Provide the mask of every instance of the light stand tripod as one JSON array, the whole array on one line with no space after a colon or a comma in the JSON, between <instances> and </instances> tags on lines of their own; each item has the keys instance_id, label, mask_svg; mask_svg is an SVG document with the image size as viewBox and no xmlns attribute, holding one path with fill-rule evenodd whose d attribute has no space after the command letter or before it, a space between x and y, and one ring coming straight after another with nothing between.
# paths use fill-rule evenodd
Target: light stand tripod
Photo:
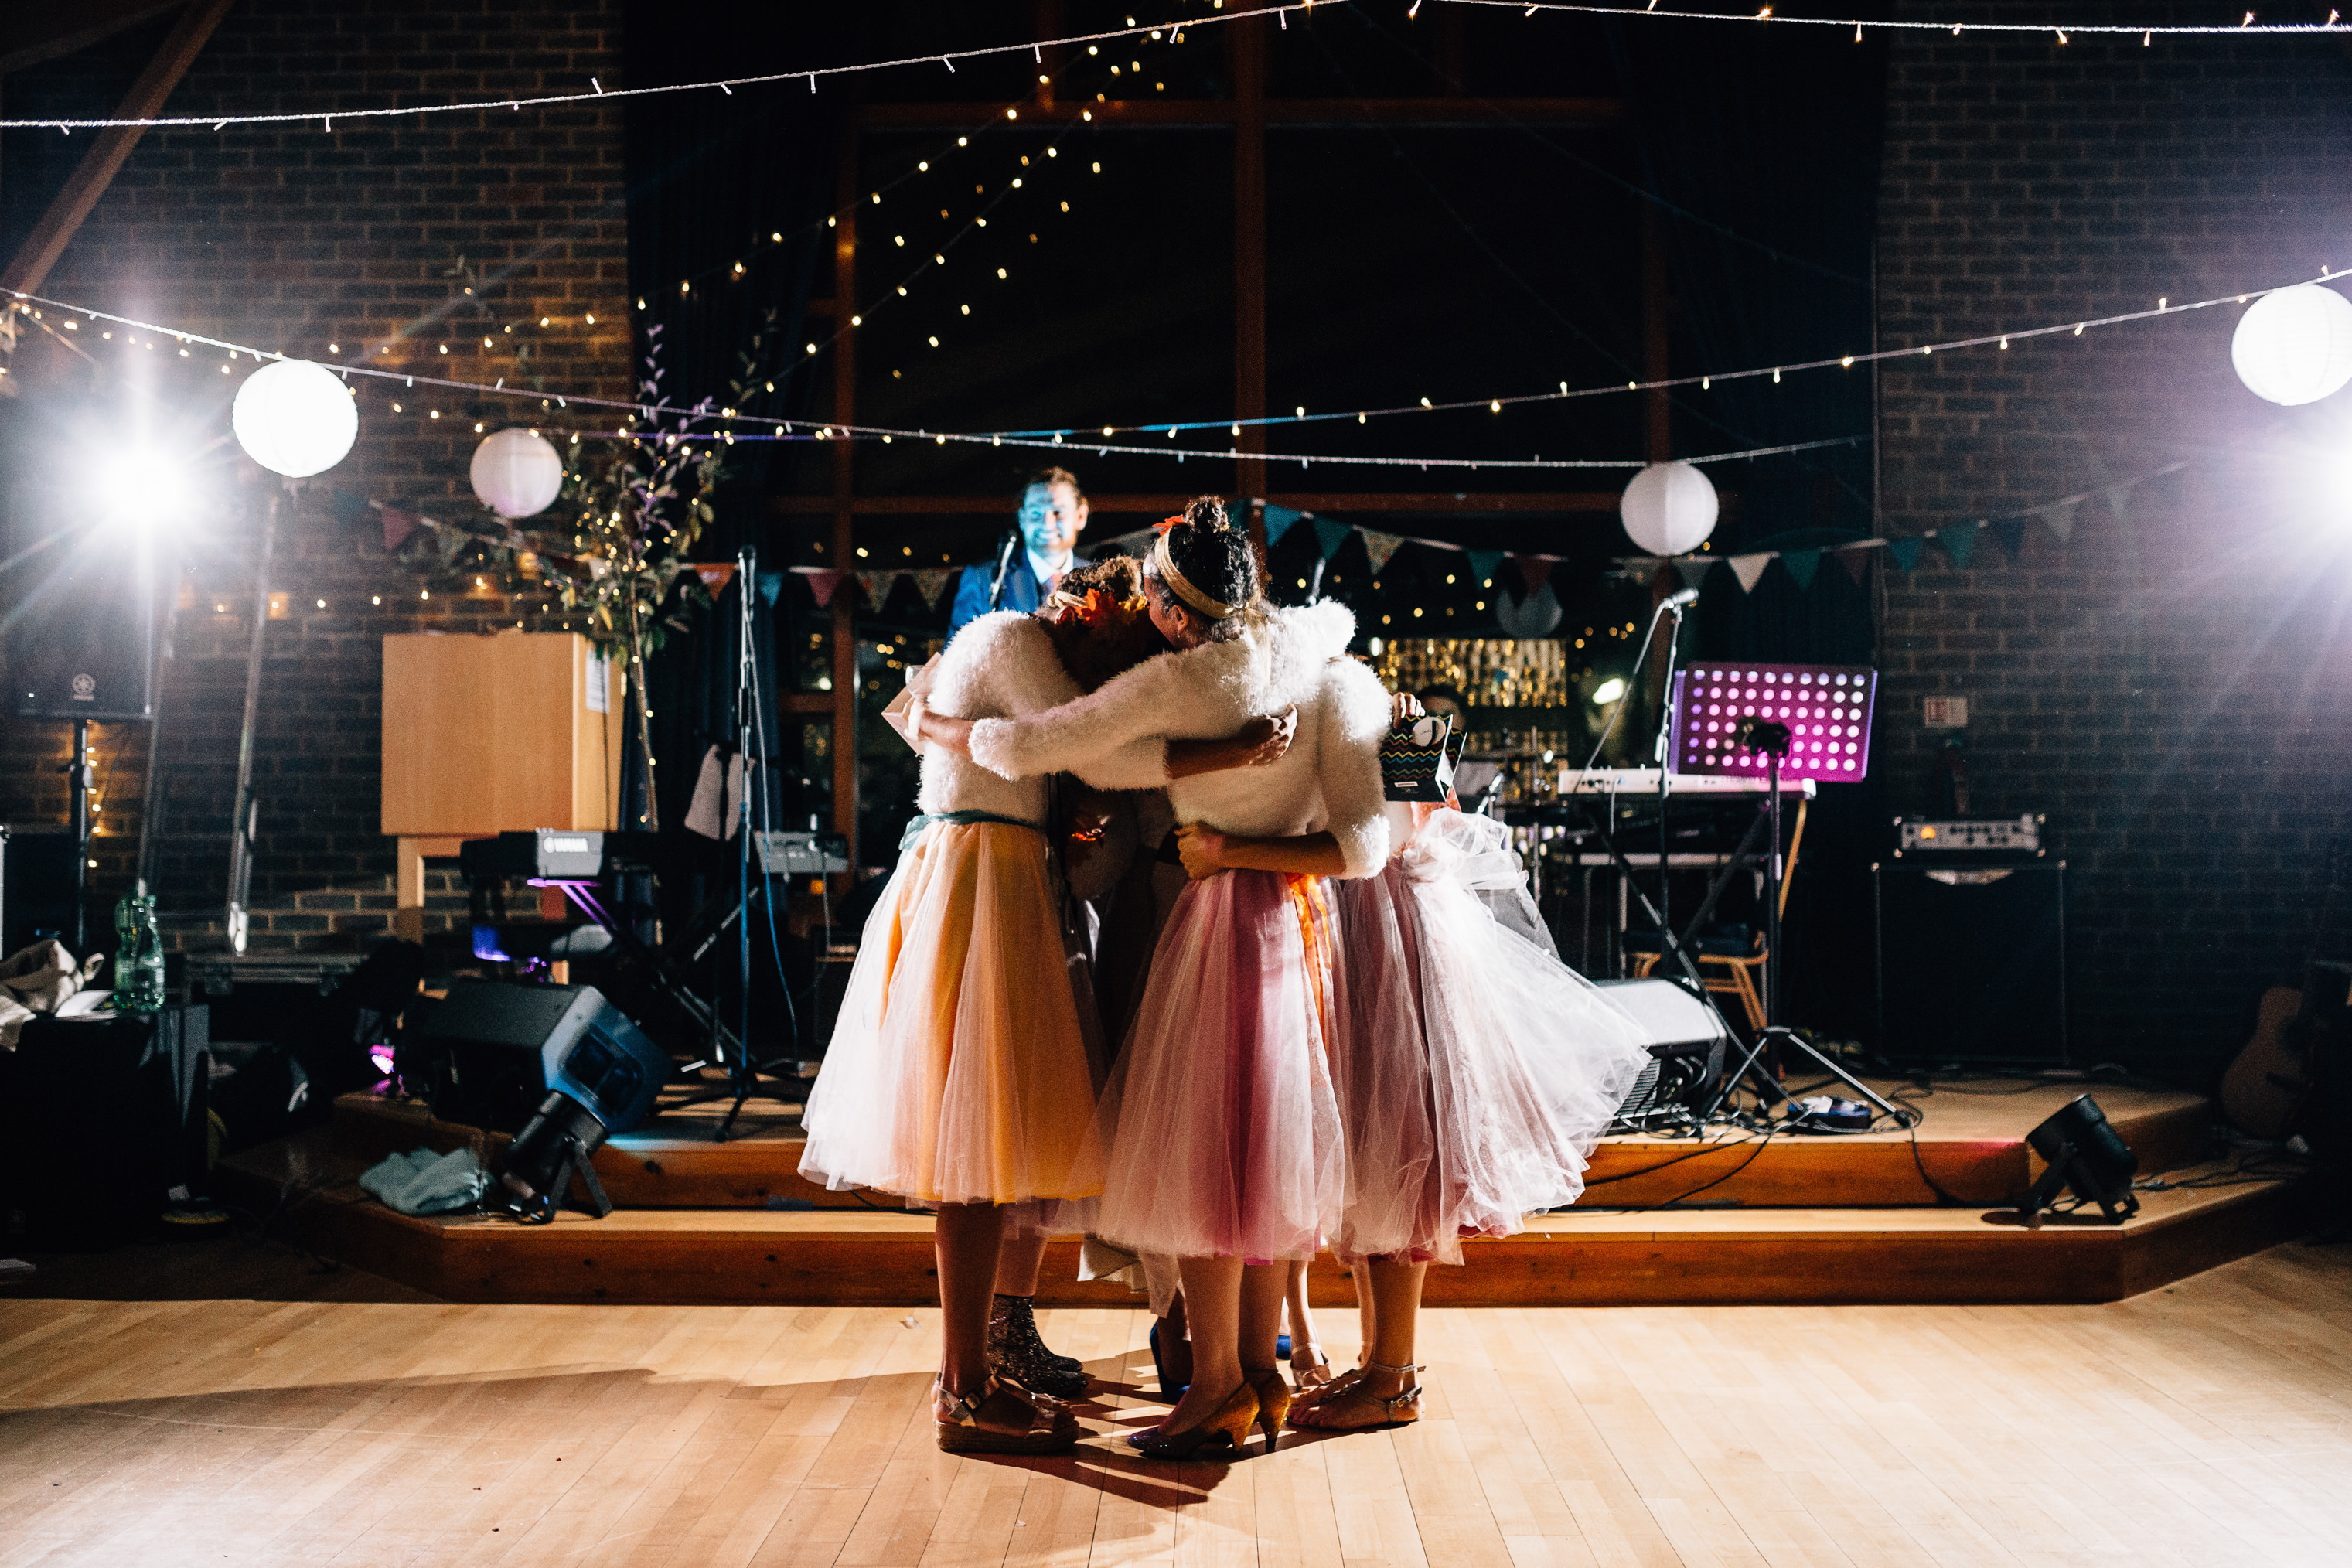
<instances>
[{"instance_id":1,"label":"light stand tripod","mask_svg":"<svg viewBox=\"0 0 2352 1568\"><path fill-rule=\"evenodd\" d=\"M1714 1117L1744 1080L1749 1080L1761 1100L1773 1104L1794 1102L1773 1074L1760 1064L1768 1047L1777 1045L1847 1086L1882 1113L1902 1123L1907 1115L1822 1052L1797 1031L1779 1023L1781 937L1780 915L1780 891L1784 870L1780 830L1780 767L1793 737L1788 725L1750 716L1741 720L1734 737L1735 744L1763 753L1768 761L1768 805L1769 840L1767 849L1766 931L1763 995L1766 1025L1749 1044L1738 1064L1727 1071L1698 1120L1703 1122Z\"/></svg>"}]
</instances>

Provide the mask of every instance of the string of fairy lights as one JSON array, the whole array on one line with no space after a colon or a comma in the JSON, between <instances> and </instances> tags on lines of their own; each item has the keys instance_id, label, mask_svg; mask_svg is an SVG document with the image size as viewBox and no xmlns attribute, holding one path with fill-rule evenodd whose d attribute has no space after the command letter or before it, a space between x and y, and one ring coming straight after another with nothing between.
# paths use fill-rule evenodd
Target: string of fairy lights
<instances>
[{"instance_id":1,"label":"string of fairy lights","mask_svg":"<svg viewBox=\"0 0 2352 1568\"><path fill-rule=\"evenodd\" d=\"M953 73L957 63L999 59L1027 53L1042 63L1044 49L1119 42L1165 29L1181 30L1270 16L1286 30L1292 15L1353 3L1349 0L1296 0L1226 11L1223 0L1209 0L1210 15L1153 24L1129 17L1125 27L835 66L821 66L656 86L606 89L592 75L587 91L407 105L215 114L69 118L0 119L0 130L54 130L68 135L76 130L209 128L310 124L331 133L337 120L362 122L457 113L568 107L583 103L710 91L732 96L736 89L804 82L813 93L820 81L878 71L940 65ZM2145 45L2160 37L2293 37L2345 32L2339 11L2332 8L2325 23L2264 23L2249 8L2235 24L2015 23L1791 16L1767 3L1753 12L1686 11L1664 8L1658 0L1641 7L1576 4L1570 0L1439 0L1443 5L1519 11L1527 17L1553 14L1695 22L1794 25L1853 30L1857 39L1868 33L2049 35L2063 47L2074 36L2139 36ZM1427 0L1412 0L1404 15L1416 18Z\"/></svg>"}]
</instances>

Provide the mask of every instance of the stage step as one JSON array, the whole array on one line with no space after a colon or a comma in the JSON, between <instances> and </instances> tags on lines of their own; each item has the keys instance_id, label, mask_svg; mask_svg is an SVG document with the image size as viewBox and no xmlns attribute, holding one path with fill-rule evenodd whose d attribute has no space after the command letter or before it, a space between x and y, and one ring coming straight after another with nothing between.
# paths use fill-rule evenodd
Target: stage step
<instances>
[{"instance_id":1,"label":"stage step","mask_svg":"<svg viewBox=\"0 0 2352 1568\"><path fill-rule=\"evenodd\" d=\"M1755 1206L1813 1208L1934 1205L1938 1199L1928 1180L1966 1203L1994 1205L2023 1190L2041 1171L2023 1137L2036 1124L2088 1087L2139 1161L2142 1174L2175 1170L2207 1157L2211 1103L2200 1095L2121 1086L2015 1079L1948 1086L1913 1101L1927 1112L1916 1141L1904 1132L1759 1139L1737 1131L1717 1130L1706 1140L1636 1137L1604 1139L1594 1150L1586 1203L1624 1206L1656 1205L1704 1187L1706 1199ZM747 1137L714 1142L718 1107L667 1111L642 1130L613 1138L595 1155L596 1171L614 1204L622 1209L814 1207L849 1210L865 1206L854 1194L827 1192L796 1173L803 1149L795 1110L754 1102L741 1123ZM487 1155L505 1140L463 1125L434 1121L420 1103L353 1093L336 1100L335 1146L369 1164L391 1152L472 1145ZM1917 1094L1907 1083L1881 1082L1882 1092Z\"/></svg>"},{"instance_id":2,"label":"stage step","mask_svg":"<svg viewBox=\"0 0 2352 1568\"><path fill-rule=\"evenodd\" d=\"M1735 1207L1642 1212L1589 1209L1538 1217L1521 1237L1466 1242L1467 1267L1430 1270L1427 1300L1444 1305L1814 1304L2096 1302L2120 1299L2275 1244L2305 1227L2309 1218L2295 1183L2257 1180L2243 1184L2146 1194L2141 1215L2119 1227L2067 1216L2030 1230L2001 1211L1913 1207ZM322 1129L226 1160L216 1174L226 1193L267 1213L292 1187L276 1226L323 1252L452 1301L548 1303L919 1305L936 1299L929 1220L882 1208L777 1211L740 1208L622 1210L600 1221L567 1212L544 1227L477 1217L443 1220L404 1217L364 1197L352 1181L367 1162L338 1147L332 1129ZM1131 1303L1125 1287L1075 1281L1076 1238L1049 1246L1039 1301L1055 1306ZM1347 1306L1352 1289L1327 1255L1313 1268L1317 1303Z\"/></svg>"}]
</instances>

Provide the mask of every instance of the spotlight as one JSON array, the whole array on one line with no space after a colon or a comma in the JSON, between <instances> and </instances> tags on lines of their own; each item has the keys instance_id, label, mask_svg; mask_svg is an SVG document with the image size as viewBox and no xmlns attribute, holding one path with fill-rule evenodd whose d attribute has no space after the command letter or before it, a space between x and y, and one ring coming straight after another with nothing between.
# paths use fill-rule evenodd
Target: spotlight
<instances>
[{"instance_id":1,"label":"spotlight","mask_svg":"<svg viewBox=\"0 0 2352 1568\"><path fill-rule=\"evenodd\" d=\"M99 516L109 524L133 528L143 532L158 523L177 520L186 512L193 499L187 468L178 459L158 449L142 447L91 464L88 471Z\"/></svg>"},{"instance_id":2,"label":"spotlight","mask_svg":"<svg viewBox=\"0 0 2352 1568\"><path fill-rule=\"evenodd\" d=\"M1604 707L1620 700L1626 694L1626 682L1621 678L1612 677L1601 683L1591 694L1591 700L1595 706Z\"/></svg>"},{"instance_id":3,"label":"spotlight","mask_svg":"<svg viewBox=\"0 0 2352 1568\"><path fill-rule=\"evenodd\" d=\"M2015 1205L2029 1225L2037 1225L2062 1188L2070 1188L2080 1204L2097 1204L2110 1223L2119 1224L2137 1212L2139 1206L2130 1184L2138 1162L2088 1093L2074 1099L2027 1134L2030 1146L2048 1163L2048 1170Z\"/></svg>"}]
</instances>

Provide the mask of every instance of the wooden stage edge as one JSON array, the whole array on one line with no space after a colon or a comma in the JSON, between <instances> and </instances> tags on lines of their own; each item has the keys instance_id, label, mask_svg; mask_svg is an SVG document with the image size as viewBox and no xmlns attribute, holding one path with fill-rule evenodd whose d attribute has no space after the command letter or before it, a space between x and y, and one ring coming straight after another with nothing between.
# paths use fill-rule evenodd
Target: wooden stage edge
<instances>
[{"instance_id":1,"label":"wooden stage edge","mask_svg":"<svg viewBox=\"0 0 2352 1568\"><path fill-rule=\"evenodd\" d=\"M2313 1219L2303 1190L2293 1181L2248 1181L2236 1184L2144 1194L2141 1215L2119 1227L2070 1217L2029 1229L2002 1211L1923 1207L1724 1208L1653 1212L1594 1209L1537 1216L1519 1237L1465 1242L1465 1266L1431 1269L1426 1297L1433 1305L1979 1304L2090 1303L2116 1300L2251 1254L2307 1230ZM446 1220L404 1217L365 1197L350 1181L357 1166L320 1131L232 1158L218 1171L226 1193L267 1210L290 1187L277 1229L320 1252L451 1301L513 1303L920 1305L936 1300L929 1220L889 1210L623 1209L600 1221L568 1212L545 1227L478 1217ZM1125 1306L1139 1300L1122 1285L1076 1280L1076 1239L1051 1243L1041 1279L1041 1306ZM1327 1255L1314 1265L1310 1289L1318 1305L1350 1305L1353 1287Z\"/></svg>"}]
</instances>

